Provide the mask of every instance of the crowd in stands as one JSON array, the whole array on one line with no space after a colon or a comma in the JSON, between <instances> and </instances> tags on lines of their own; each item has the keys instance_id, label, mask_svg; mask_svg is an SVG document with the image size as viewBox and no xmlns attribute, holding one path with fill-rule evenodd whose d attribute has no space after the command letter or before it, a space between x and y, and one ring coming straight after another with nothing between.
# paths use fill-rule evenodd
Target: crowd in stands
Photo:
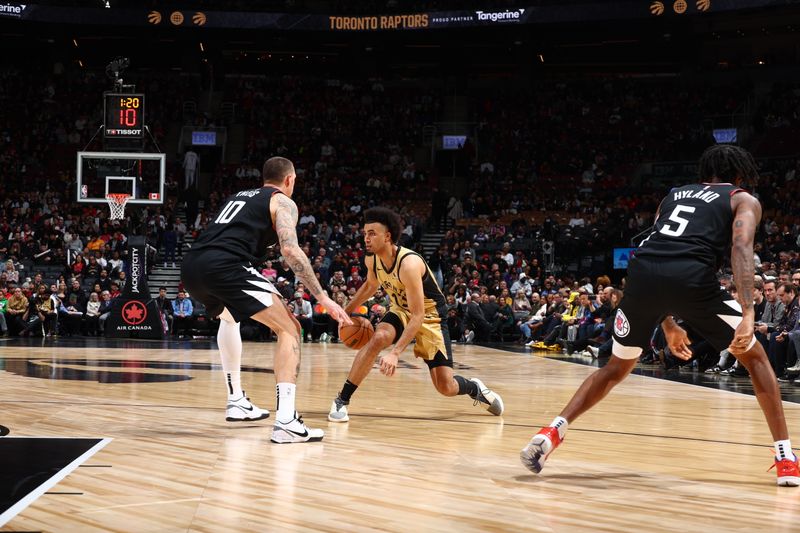
<instances>
[{"instance_id":1,"label":"crowd in stands","mask_svg":"<svg viewBox=\"0 0 800 533\"><path fill-rule=\"evenodd\" d=\"M0 125L0 162L3 166L5 190L13 192L9 185L24 184L24 190L60 188L59 183L73 181L75 153L86 148L100 149L98 128L102 122L103 92L109 90L111 82L103 72L75 68L71 65L56 62L48 69L29 69L9 67L0 70ZM193 97L199 89L199 77L173 75L169 73L125 76L126 82L135 84L139 90L146 93L146 115L149 128L157 143L163 147L167 123L178 118L183 100ZM74 188L67 197L72 198L75 193Z\"/></svg>"},{"instance_id":2,"label":"crowd in stands","mask_svg":"<svg viewBox=\"0 0 800 533\"><path fill-rule=\"evenodd\" d=\"M507 89L500 94L479 92L474 95L475 104L474 115L478 124L477 141L484 153L491 154L495 159L499 175L522 173L524 178L532 174L579 175L587 169L586 163L594 165L601 177L603 172L615 174L631 170L642 161L681 160L695 160L704 147L713 142L713 136L703 126L703 118L719 114L731 114L745 102L751 89L745 85L709 89L699 85L684 85L680 83L621 79L612 80L534 82L530 87Z\"/></svg>"},{"instance_id":3,"label":"crowd in stands","mask_svg":"<svg viewBox=\"0 0 800 533\"><path fill-rule=\"evenodd\" d=\"M494 215L530 210L573 210L623 206L637 208L641 191L648 192L646 184L635 184L635 169L644 161L696 160L704 148L715 142L704 118L716 115L730 115L745 104L750 94L747 84L709 89L696 85L624 79L608 80L597 79L584 81L559 81L539 82L501 92L478 92L474 94L475 145L467 144L467 164L463 170L469 177L471 193L464 205L465 216ZM479 146L480 156L471 154ZM653 198L660 200L660 191Z\"/></svg>"},{"instance_id":4,"label":"crowd in stands","mask_svg":"<svg viewBox=\"0 0 800 533\"><path fill-rule=\"evenodd\" d=\"M76 335L99 336L103 331L104 323L110 312L113 299L119 297L127 282L124 263L116 252L108 262L99 254L86 261L80 253L76 254L71 264L41 264L27 265L16 262L13 258L5 260L0 279L0 336L71 336Z\"/></svg>"},{"instance_id":5,"label":"crowd in stands","mask_svg":"<svg viewBox=\"0 0 800 533\"><path fill-rule=\"evenodd\" d=\"M77 203L74 169L75 153L86 148L98 149L96 133L102 116L102 93L110 87L105 73L67 67L55 62L51 70L8 68L0 70L0 162L2 169L0 184L0 258L4 265L0 278L0 307L6 320L0 322L0 335L95 335L100 333L112 301L121 293L126 283L127 227L109 219L109 213L105 205ZM166 122L179 119L180 102L196 90L197 78L159 73L131 80L147 93L148 124L157 143L163 143ZM170 227L185 232L183 224L174 215L177 186L169 170L167 203L134 213L151 244L151 252L160 247L162 236Z\"/></svg>"},{"instance_id":6,"label":"crowd in stands","mask_svg":"<svg viewBox=\"0 0 800 533\"><path fill-rule=\"evenodd\" d=\"M202 206L190 209L179 183L180 161L170 161L166 204L130 211L153 249L166 252L157 260L172 264L185 248L185 236L201 233L228 194L259 184L261 162L270 155L284 155L295 161L298 177L295 196L300 212L298 236L323 287L343 306L367 276L363 266L362 211L376 204L395 209L404 219L400 244L424 253L419 239L425 231L449 219L440 247L425 256L447 299L451 337L457 342L516 342L533 347L608 356L611 321L625 287L618 271L612 281L609 266L583 263L585 256L607 255L613 246L626 245L650 226L664 188L633 186L632 169L641 160L695 156L709 142L700 124L703 114L734 111L746 96L744 88L716 94L691 90L669 92L664 85L627 81L551 83L524 94L511 92L492 98L476 96L477 146L463 146L469 187L463 196L439 192L436 170L418 170L416 154L423 140L422 127L440 119L442 103L435 90L412 89L376 79L355 82L269 76L228 78L224 98L237 102L237 119L246 127L246 146L241 164L217 167ZM97 127L102 79L89 73L56 71L51 73L0 72L0 100L11 105L0 106L2 179L0 183L0 315L0 332L18 335L101 334L110 304L126 286L127 233L109 219L103 206L75 204L73 166L74 152L88 142ZM800 206L792 200L800 190L796 160L765 161L762 180L750 188L761 198L765 215L756 242L757 263L763 282L790 280L799 265ZM302 325L305 341L337 341L337 327L298 281L275 248L259 268L274 283ZM196 91L197 80L156 77L141 81L161 96L148 99L149 114L163 113L158 135L164 135L166 122L183 120L178 111L184 91ZM190 336L199 307L184 291L171 301L162 290L157 302L172 335ZM792 105L765 106L765 123L778 128L797 121ZM36 108L14 104L22 86L39 86L53 104ZM390 304L380 288L359 312L377 323ZM779 340L764 334L777 371L792 368L794 351L781 356ZM268 340L270 332L256 323L244 323L244 337ZM187 220L176 217L178 202L187 202ZM653 353L663 352L656 334ZM794 89L776 88L784 96Z\"/></svg>"}]
</instances>

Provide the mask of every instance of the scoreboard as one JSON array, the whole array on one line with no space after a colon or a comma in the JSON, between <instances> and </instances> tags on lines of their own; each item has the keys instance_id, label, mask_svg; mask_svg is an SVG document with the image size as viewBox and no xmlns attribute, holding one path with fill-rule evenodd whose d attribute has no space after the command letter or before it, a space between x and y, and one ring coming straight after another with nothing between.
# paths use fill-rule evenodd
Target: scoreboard
<instances>
[{"instance_id":1,"label":"scoreboard","mask_svg":"<svg viewBox=\"0 0 800 533\"><path fill-rule=\"evenodd\" d=\"M144 135L144 107L145 101L143 93L104 93L104 137L108 139L141 139Z\"/></svg>"}]
</instances>

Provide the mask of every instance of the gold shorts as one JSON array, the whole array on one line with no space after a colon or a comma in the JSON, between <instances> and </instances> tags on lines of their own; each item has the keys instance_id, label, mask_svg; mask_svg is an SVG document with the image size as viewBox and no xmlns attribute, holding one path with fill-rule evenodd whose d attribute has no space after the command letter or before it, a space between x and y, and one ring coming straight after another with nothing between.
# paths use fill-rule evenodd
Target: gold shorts
<instances>
[{"instance_id":1,"label":"gold shorts","mask_svg":"<svg viewBox=\"0 0 800 533\"><path fill-rule=\"evenodd\" d=\"M432 361L439 354L451 364L447 365L452 367L452 356L449 335L446 324L442 328L442 320L438 317L426 316L415 337L414 355L427 361ZM395 343L400 338L410 318L409 314L397 309L391 309L383 318L381 322L385 322L393 326L396 330Z\"/></svg>"}]
</instances>

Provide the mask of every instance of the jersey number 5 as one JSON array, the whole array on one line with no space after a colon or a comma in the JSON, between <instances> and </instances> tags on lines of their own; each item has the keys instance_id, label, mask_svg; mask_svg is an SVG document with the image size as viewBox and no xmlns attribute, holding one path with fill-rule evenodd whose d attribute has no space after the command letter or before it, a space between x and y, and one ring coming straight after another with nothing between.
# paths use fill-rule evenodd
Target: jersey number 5
<instances>
[{"instance_id":1,"label":"jersey number 5","mask_svg":"<svg viewBox=\"0 0 800 533\"><path fill-rule=\"evenodd\" d=\"M677 205L668 218L671 221L677 223L677 227L674 227L670 224L664 224L658 231L663 234L674 237L680 237L684 232L689 222L689 220L680 216L682 212L689 213L695 213L696 208L691 206Z\"/></svg>"},{"instance_id":2,"label":"jersey number 5","mask_svg":"<svg viewBox=\"0 0 800 533\"><path fill-rule=\"evenodd\" d=\"M232 201L227 203L225 207L223 208L214 222L221 224L225 224L229 223L244 206L246 202L242 201Z\"/></svg>"}]
</instances>

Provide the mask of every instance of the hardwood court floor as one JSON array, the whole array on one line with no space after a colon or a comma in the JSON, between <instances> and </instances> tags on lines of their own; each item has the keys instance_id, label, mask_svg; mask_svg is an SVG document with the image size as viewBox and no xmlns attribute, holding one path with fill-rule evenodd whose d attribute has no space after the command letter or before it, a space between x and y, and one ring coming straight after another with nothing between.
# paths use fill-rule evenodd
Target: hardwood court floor
<instances>
[{"instance_id":1,"label":"hardwood court floor","mask_svg":"<svg viewBox=\"0 0 800 533\"><path fill-rule=\"evenodd\" d=\"M346 376L353 352L340 345L305 344L298 391L298 406L309 424L326 429L324 442L282 446L269 443L271 420L241 426L224 422L224 386L215 351L207 341L176 343L91 341L73 348L65 339L25 347L8 342L0 347L0 422L15 436L104 437L114 439L86 463L10 521L1 531L178 531L209 532L232 531L600 531L675 532L756 531L787 532L800 530L800 488L777 488L771 465L771 440L754 397L634 375L571 428L565 443L552 457L541 475L535 476L521 466L517 454L537 428L555 416L592 367L476 346L454 346L455 358L465 376L477 376L503 396L507 414L495 418L464 397L443 398L432 389L426 369L407 352L404 358L409 364L389 379L374 371L354 396L349 424L327 423L326 411ZM260 406L274 409L274 379L270 372L275 343L245 343L243 383L250 397ZM787 418L796 443L800 443L800 405L785 403Z\"/></svg>"}]
</instances>

